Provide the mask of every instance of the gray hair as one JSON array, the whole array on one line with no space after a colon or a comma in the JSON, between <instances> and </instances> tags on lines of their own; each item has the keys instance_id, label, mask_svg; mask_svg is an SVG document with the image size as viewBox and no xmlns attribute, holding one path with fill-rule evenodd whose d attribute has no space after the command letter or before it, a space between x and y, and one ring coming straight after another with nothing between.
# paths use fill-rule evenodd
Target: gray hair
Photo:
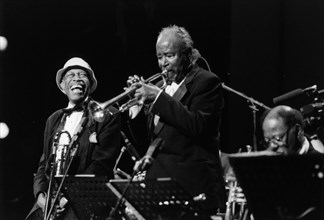
<instances>
[{"instance_id":1,"label":"gray hair","mask_svg":"<svg viewBox=\"0 0 324 220\"><path fill-rule=\"evenodd\" d=\"M201 56L201 55L198 50L199 49L194 48L194 44L192 39L188 31L183 27L182 27L175 25L170 25L170 26L162 28L158 36L159 39L161 35L170 34L174 34L174 36L176 36L179 41L180 50L184 53L187 53L190 63L194 64Z\"/></svg>"}]
</instances>

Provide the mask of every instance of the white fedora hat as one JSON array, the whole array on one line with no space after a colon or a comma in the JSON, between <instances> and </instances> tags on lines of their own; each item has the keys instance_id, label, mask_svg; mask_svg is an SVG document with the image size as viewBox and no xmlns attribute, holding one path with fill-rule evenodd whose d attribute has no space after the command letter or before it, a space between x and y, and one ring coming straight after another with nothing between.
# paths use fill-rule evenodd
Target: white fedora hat
<instances>
[{"instance_id":1,"label":"white fedora hat","mask_svg":"<svg viewBox=\"0 0 324 220\"><path fill-rule=\"evenodd\" d=\"M88 72L88 76L90 80L90 89L89 94L90 94L95 91L95 90L97 86L97 81L95 77L94 73L89 64L81 58L77 57L72 57L74 58L69 59L64 65L62 69L58 70L56 76L56 81L57 85L62 92L60 85L63 75L70 69L75 68L79 68L84 69Z\"/></svg>"}]
</instances>

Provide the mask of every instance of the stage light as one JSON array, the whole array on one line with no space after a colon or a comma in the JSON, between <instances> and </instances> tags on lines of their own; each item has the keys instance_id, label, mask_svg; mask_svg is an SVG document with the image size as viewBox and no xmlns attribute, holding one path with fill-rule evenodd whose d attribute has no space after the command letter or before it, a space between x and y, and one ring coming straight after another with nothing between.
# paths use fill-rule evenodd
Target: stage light
<instances>
[{"instance_id":1,"label":"stage light","mask_svg":"<svg viewBox=\"0 0 324 220\"><path fill-rule=\"evenodd\" d=\"M6 123L2 122L0 122L0 139L3 139L7 137L9 133L9 128Z\"/></svg>"},{"instance_id":2,"label":"stage light","mask_svg":"<svg viewBox=\"0 0 324 220\"><path fill-rule=\"evenodd\" d=\"M0 51L2 51L6 50L7 46L8 46L8 42L6 38L4 36L0 36Z\"/></svg>"}]
</instances>

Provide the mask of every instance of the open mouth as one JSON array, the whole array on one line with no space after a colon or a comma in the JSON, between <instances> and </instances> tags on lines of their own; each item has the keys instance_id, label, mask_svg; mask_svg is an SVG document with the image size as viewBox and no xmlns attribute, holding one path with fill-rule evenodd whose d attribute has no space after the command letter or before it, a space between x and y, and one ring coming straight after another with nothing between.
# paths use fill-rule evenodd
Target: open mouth
<instances>
[{"instance_id":1,"label":"open mouth","mask_svg":"<svg viewBox=\"0 0 324 220\"><path fill-rule=\"evenodd\" d=\"M85 89L85 86L83 85L77 84L70 87L70 88L73 93L83 93Z\"/></svg>"}]
</instances>

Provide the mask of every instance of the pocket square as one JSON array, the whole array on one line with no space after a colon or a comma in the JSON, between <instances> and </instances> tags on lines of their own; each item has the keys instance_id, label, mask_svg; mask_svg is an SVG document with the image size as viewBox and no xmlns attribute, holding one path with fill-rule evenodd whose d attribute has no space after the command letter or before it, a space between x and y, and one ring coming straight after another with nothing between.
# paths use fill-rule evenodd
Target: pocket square
<instances>
[{"instance_id":1,"label":"pocket square","mask_svg":"<svg viewBox=\"0 0 324 220\"><path fill-rule=\"evenodd\" d=\"M97 135L96 132L93 132L89 137L90 144L91 143L98 143L97 139Z\"/></svg>"}]
</instances>

